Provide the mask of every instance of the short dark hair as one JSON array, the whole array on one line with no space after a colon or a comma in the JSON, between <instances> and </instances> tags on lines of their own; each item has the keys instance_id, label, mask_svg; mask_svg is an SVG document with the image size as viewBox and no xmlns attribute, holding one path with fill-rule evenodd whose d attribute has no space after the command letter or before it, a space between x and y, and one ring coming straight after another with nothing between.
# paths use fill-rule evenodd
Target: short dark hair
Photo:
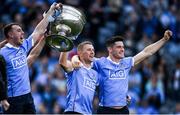
<instances>
[{"instance_id":1,"label":"short dark hair","mask_svg":"<svg viewBox=\"0 0 180 115\"><path fill-rule=\"evenodd\" d=\"M93 45L92 42L88 41L83 41L85 42L81 42L77 47L77 50L80 51L83 49L84 45L88 44Z\"/></svg>"},{"instance_id":2,"label":"short dark hair","mask_svg":"<svg viewBox=\"0 0 180 115\"><path fill-rule=\"evenodd\" d=\"M118 41L122 41L123 43L124 39L122 36L115 36L111 37L111 38L106 40L106 47L110 47L114 45L114 43Z\"/></svg>"},{"instance_id":3,"label":"short dark hair","mask_svg":"<svg viewBox=\"0 0 180 115\"><path fill-rule=\"evenodd\" d=\"M3 31L4 29L4 34L7 39L8 36L9 31L11 31L13 25L17 25L21 26L17 23L12 23L5 25Z\"/></svg>"}]
</instances>

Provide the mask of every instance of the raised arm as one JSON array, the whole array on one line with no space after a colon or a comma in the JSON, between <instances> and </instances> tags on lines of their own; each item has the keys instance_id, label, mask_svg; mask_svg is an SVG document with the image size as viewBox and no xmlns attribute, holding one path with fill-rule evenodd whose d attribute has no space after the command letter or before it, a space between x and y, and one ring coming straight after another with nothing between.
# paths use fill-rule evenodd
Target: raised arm
<instances>
[{"instance_id":1,"label":"raised arm","mask_svg":"<svg viewBox=\"0 0 180 115\"><path fill-rule=\"evenodd\" d=\"M61 66L66 72L70 72L73 71L74 68L73 67L71 62L67 59L68 57L68 52L61 52L60 54L59 61L59 65L61 65Z\"/></svg>"},{"instance_id":2,"label":"raised arm","mask_svg":"<svg viewBox=\"0 0 180 115\"><path fill-rule=\"evenodd\" d=\"M170 38L172 36L172 32L170 30L166 30L164 34L163 38L156 42L144 48L141 52L134 56L134 65L137 65L138 64L145 59L149 57L159 50Z\"/></svg>"},{"instance_id":3,"label":"raised arm","mask_svg":"<svg viewBox=\"0 0 180 115\"><path fill-rule=\"evenodd\" d=\"M40 39L40 42L39 40L38 45L37 43L31 51L27 58L27 61L29 68L32 64L37 58L40 54L45 44L45 40L43 35Z\"/></svg>"},{"instance_id":4,"label":"raised arm","mask_svg":"<svg viewBox=\"0 0 180 115\"><path fill-rule=\"evenodd\" d=\"M2 48L7 42L7 40L2 40L4 41L0 42L0 48Z\"/></svg>"},{"instance_id":5,"label":"raised arm","mask_svg":"<svg viewBox=\"0 0 180 115\"><path fill-rule=\"evenodd\" d=\"M38 24L32 34L32 36L35 44L37 41L36 37L37 38L40 38L38 37L44 34L46 30L50 20L49 20L51 16L51 19L54 13L55 9L59 9L63 6L62 5L61 3L53 3L50 7L50 8L46 14L45 14L43 18Z\"/></svg>"}]
</instances>

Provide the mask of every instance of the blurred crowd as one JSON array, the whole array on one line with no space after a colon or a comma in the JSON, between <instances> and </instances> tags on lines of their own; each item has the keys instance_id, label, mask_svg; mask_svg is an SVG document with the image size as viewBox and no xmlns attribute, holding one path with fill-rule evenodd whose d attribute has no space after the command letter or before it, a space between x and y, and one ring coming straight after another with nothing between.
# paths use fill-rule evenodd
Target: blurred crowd
<instances>
[{"instance_id":1,"label":"blurred crowd","mask_svg":"<svg viewBox=\"0 0 180 115\"><path fill-rule=\"evenodd\" d=\"M2 29L5 24L12 22L16 22L21 24L27 36L30 34L38 22L42 19L42 15L49 7L54 2L60 2L64 4L73 6L81 10L85 13L87 22L83 31L78 38L74 41L75 47L70 53L69 58L76 54L76 46L80 41L89 40L94 43L96 51L96 57L106 56L107 55L104 43L106 39L114 35L122 35L125 39L125 56L133 56L143 49L146 46L154 42L163 37L163 34L166 29L170 29L173 33L173 36L167 44L157 53L150 58L147 59L137 67L136 67L131 71L129 79L129 90L128 94L133 98L129 106L131 113L141 114L143 113L150 114L154 113L159 114L159 113L172 114L180 113L180 7L180 0L7 0L5 1L1 0L0 15L0 40L1 42L4 38ZM47 46L45 46L39 57L30 69L30 77L33 95L37 113L62 113L66 105L66 80L63 69L58 64L59 52ZM98 98L96 95L94 102L94 111L98 106Z\"/></svg>"}]
</instances>

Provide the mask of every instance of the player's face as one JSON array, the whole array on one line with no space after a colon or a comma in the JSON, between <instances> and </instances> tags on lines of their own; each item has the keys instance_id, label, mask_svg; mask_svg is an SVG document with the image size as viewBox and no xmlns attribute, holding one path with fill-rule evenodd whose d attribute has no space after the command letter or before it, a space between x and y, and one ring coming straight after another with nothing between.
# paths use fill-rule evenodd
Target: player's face
<instances>
[{"instance_id":1,"label":"player's face","mask_svg":"<svg viewBox=\"0 0 180 115\"><path fill-rule=\"evenodd\" d=\"M112 48L111 53L114 58L118 59L122 59L124 56L124 45L122 41L115 42L115 45L112 46Z\"/></svg>"},{"instance_id":2,"label":"player's face","mask_svg":"<svg viewBox=\"0 0 180 115\"><path fill-rule=\"evenodd\" d=\"M95 54L94 49L94 47L93 46L89 44L85 44L83 47L82 52L81 51L82 56L85 61L92 62Z\"/></svg>"},{"instance_id":3,"label":"player's face","mask_svg":"<svg viewBox=\"0 0 180 115\"><path fill-rule=\"evenodd\" d=\"M11 37L14 44L18 46L22 44L24 39L24 32L20 26L18 25L14 25L13 24L12 29L10 33L10 37Z\"/></svg>"}]
</instances>

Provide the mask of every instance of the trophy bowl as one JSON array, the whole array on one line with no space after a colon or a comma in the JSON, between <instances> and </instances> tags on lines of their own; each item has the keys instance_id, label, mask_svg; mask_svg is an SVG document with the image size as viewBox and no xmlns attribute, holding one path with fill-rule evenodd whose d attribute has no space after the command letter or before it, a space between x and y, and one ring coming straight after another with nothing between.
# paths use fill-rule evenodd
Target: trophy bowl
<instances>
[{"instance_id":1,"label":"trophy bowl","mask_svg":"<svg viewBox=\"0 0 180 115\"><path fill-rule=\"evenodd\" d=\"M64 52L69 51L73 48L74 44L73 45L73 40L76 40L79 34L81 33L86 22L85 16L83 12L82 12L78 9L75 8L71 6L65 5L63 5L62 9L59 11L56 12L60 12L60 15L56 16L54 21L50 22L48 26L48 34L46 39L46 43L53 48L61 52Z\"/></svg>"}]
</instances>

